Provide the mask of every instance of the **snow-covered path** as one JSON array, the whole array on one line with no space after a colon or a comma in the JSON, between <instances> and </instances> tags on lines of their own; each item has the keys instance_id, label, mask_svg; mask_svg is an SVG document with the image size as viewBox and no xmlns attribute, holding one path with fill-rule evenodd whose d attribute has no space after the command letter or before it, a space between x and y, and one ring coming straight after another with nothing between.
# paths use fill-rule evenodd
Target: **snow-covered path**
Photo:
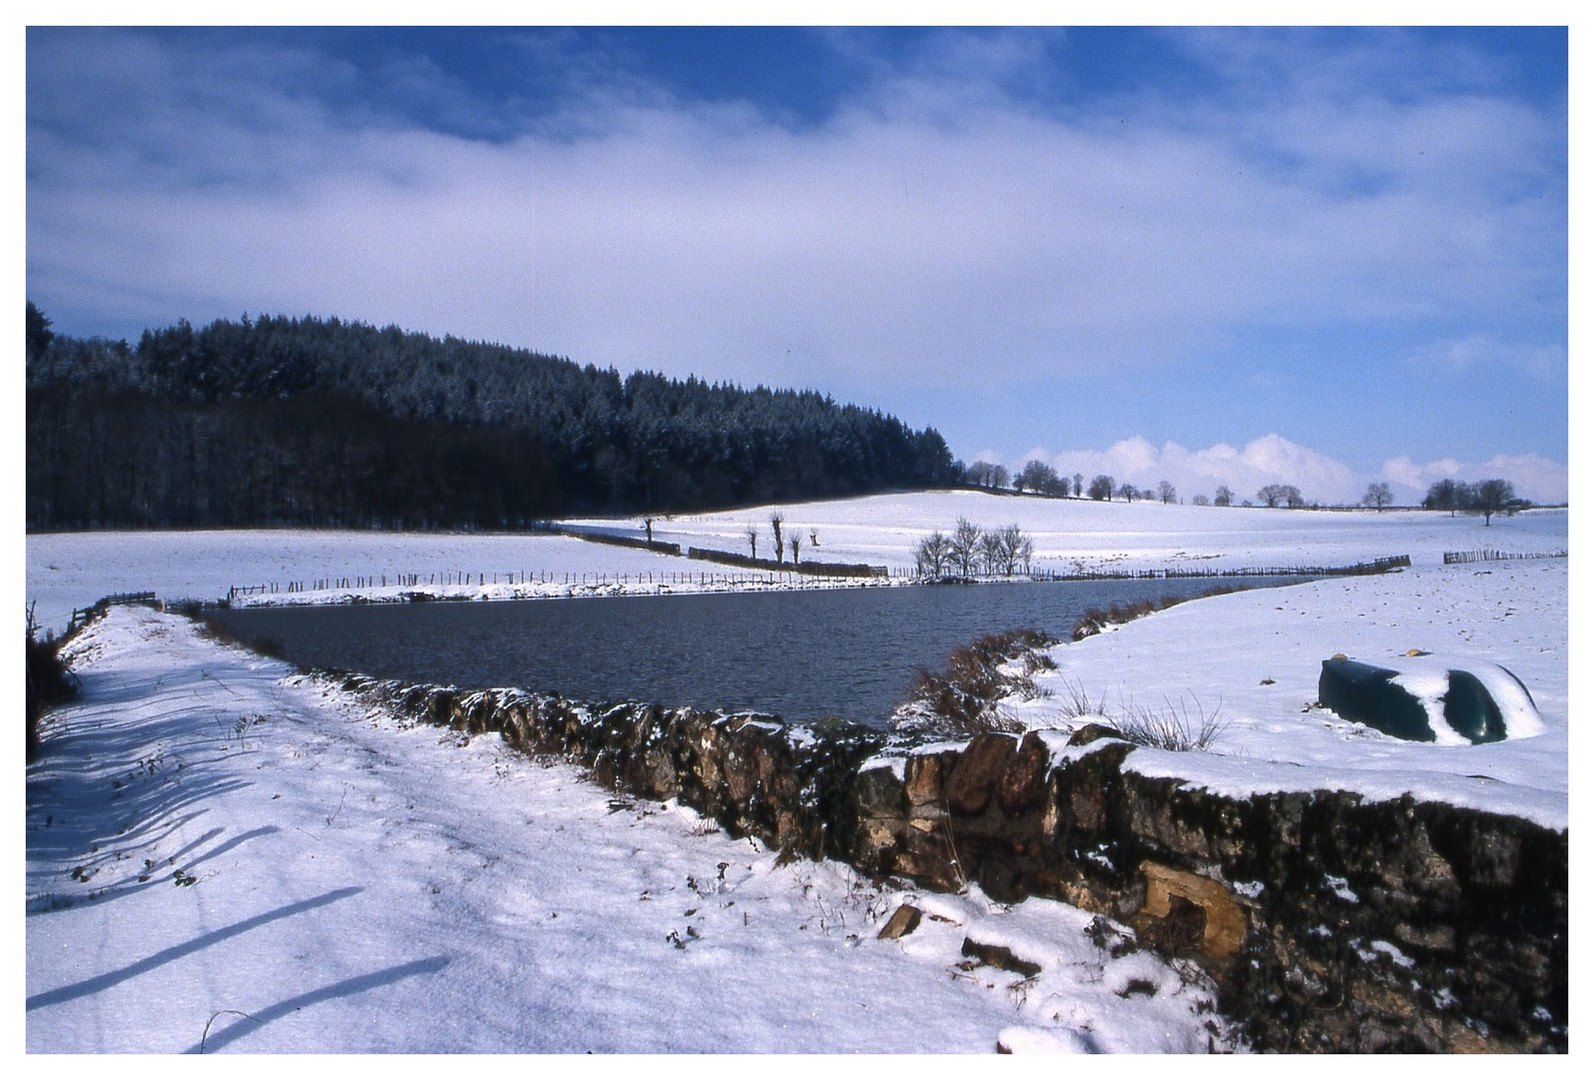
<instances>
[{"instance_id":1,"label":"snow-covered path","mask_svg":"<svg viewBox=\"0 0 1594 1080\"><path fill-rule=\"evenodd\" d=\"M1204 1051L1215 1023L1203 988L1143 952L1114 959L1085 933L1089 915L1046 900L1005 908L982 897L879 893L836 864L775 865L774 853L714 831L688 809L613 797L562 765L531 762L498 741L399 725L272 662L200 637L186 619L122 607L75 640L69 650L84 696L48 719L46 752L27 772L26 1044L29 1051L116 1052L603 1051L992 1052L1000 1035L1016 1047L1113 1051ZM989 967L960 968L964 935L1008 946L1046 967L1031 980ZM917 932L897 942L876 940L880 923L906 898L930 914Z\"/></svg>"}]
</instances>

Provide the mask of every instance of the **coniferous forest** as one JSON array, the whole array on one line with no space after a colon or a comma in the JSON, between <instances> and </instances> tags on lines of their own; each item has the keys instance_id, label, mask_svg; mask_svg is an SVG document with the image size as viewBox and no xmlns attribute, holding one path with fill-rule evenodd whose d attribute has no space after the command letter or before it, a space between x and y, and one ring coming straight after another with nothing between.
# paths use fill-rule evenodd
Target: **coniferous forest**
<instances>
[{"instance_id":1,"label":"coniferous forest","mask_svg":"<svg viewBox=\"0 0 1594 1080\"><path fill-rule=\"evenodd\" d=\"M139 343L59 335L29 302L26 362L26 522L30 532L60 529L291 526L408 529L518 529L550 517L687 510L938 486L955 482L959 469L937 431L913 431L895 418L808 391L753 389L639 372L628 376L531 351L327 318L250 317L145 331Z\"/></svg>"}]
</instances>

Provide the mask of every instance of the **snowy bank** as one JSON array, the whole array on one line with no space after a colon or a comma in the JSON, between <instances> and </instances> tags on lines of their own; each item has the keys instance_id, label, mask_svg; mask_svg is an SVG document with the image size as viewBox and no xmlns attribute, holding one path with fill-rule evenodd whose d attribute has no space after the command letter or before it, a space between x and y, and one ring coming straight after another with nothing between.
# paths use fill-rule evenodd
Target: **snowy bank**
<instances>
[{"instance_id":1,"label":"snowy bank","mask_svg":"<svg viewBox=\"0 0 1594 1080\"><path fill-rule=\"evenodd\" d=\"M1376 578L1329 580L1190 601L1114 630L1051 650L1056 667L1033 676L1042 696L1004 704L1027 728L1071 728L1068 706L1083 699L1111 717L1143 711L1182 718L1216 714L1223 727L1207 753L1178 753L1147 748L1134 751L1126 767L1237 797L1276 791L1347 790L1375 799L1411 797L1517 816L1556 830L1569 825L1569 566L1564 558L1418 569ZM1394 663L1413 648L1455 665L1502 665L1526 686L1543 721L1539 733L1495 743L1452 745L1406 741L1341 718L1317 705L1321 662L1339 653Z\"/></svg>"}]
</instances>

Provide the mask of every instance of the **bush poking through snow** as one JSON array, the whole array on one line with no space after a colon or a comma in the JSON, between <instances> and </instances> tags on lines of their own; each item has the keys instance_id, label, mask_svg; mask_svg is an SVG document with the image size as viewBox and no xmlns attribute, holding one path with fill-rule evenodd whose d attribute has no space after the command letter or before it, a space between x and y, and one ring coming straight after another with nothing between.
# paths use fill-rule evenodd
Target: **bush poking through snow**
<instances>
[{"instance_id":1,"label":"bush poking through snow","mask_svg":"<svg viewBox=\"0 0 1594 1080\"><path fill-rule=\"evenodd\" d=\"M26 761L32 761L37 753L39 741L38 723L46 710L74 698L76 691L72 676L59 655L59 645L53 633L47 633L40 639L31 605L27 610L26 635L26 679L25 702L26 737Z\"/></svg>"},{"instance_id":2,"label":"bush poking through snow","mask_svg":"<svg viewBox=\"0 0 1594 1080\"><path fill-rule=\"evenodd\" d=\"M987 635L950 653L944 674L921 668L906 699L893 713L892 725L899 730L914 729L949 734L977 734L987 732L1021 732L1024 726L1001 712L997 702L1016 693L1029 700L1042 695L1032 678L1036 671L1055 667L1055 662L1042 651L1057 644L1057 640L1031 628Z\"/></svg>"}]
</instances>

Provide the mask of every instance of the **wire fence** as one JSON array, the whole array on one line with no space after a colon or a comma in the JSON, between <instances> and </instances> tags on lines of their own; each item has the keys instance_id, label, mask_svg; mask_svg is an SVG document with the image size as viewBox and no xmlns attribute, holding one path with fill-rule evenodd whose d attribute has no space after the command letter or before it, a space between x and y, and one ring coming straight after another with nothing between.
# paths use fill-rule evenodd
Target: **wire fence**
<instances>
[{"instance_id":1,"label":"wire fence","mask_svg":"<svg viewBox=\"0 0 1594 1080\"><path fill-rule=\"evenodd\" d=\"M1380 574L1412 565L1409 556L1400 555L1341 567L1276 565L1221 569L1201 568L1162 568L1065 572L1042 570L1006 575L929 578L912 567L877 567L869 578L843 573L830 578L817 578L812 572L767 570L746 572L690 571L587 572L534 570L492 571L443 570L426 574L415 573L358 575L231 586L227 601L261 595L291 595L315 592L366 592L378 589L534 587L690 586L702 589L759 586L810 587L836 583L861 584L885 581L910 582L980 580L989 581L1008 580L1045 582L1263 577L1330 577Z\"/></svg>"},{"instance_id":2,"label":"wire fence","mask_svg":"<svg viewBox=\"0 0 1594 1080\"><path fill-rule=\"evenodd\" d=\"M1569 552L1565 549L1553 552L1540 552L1528 553L1478 549L1464 552L1444 552L1443 557L1444 565L1465 564L1490 561L1503 561L1554 558L1569 558Z\"/></svg>"},{"instance_id":3,"label":"wire fence","mask_svg":"<svg viewBox=\"0 0 1594 1080\"><path fill-rule=\"evenodd\" d=\"M799 585L815 582L814 576L790 571L776 572L645 571L621 573L524 570L520 571L476 572L450 570L426 574L362 575L230 586L227 596L228 600L261 595L289 595L314 592L433 588L477 588L493 586L629 586L633 585L714 587L760 585Z\"/></svg>"},{"instance_id":4,"label":"wire fence","mask_svg":"<svg viewBox=\"0 0 1594 1080\"><path fill-rule=\"evenodd\" d=\"M1078 570L1072 572L1043 569L1033 569L1008 575L980 573L964 576L952 573L939 576L927 575L915 567L892 567L889 576L904 579L950 581L1015 580L1045 582L1188 579L1255 577L1328 577L1376 575L1411 566L1410 556L1398 555L1345 566L1272 565L1231 568L1196 567Z\"/></svg>"},{"instance_id":5,"label":"wire fence","mask_svg":"<svg viewBox=\"0 0 1594 1080\"><path fill-rule=\"evenodd\" d=\"M1327 577L1376 575L1411 567L1411 560L1407 554L1380 558L1371 561L1341 566L1274 565L1216 569L1208 568L1161 568L1115 571L1108 570L1068 573L1045 571L1030 576L1037 580L1140 580L1249 577Z\"/></svg>"}]
</instances>

